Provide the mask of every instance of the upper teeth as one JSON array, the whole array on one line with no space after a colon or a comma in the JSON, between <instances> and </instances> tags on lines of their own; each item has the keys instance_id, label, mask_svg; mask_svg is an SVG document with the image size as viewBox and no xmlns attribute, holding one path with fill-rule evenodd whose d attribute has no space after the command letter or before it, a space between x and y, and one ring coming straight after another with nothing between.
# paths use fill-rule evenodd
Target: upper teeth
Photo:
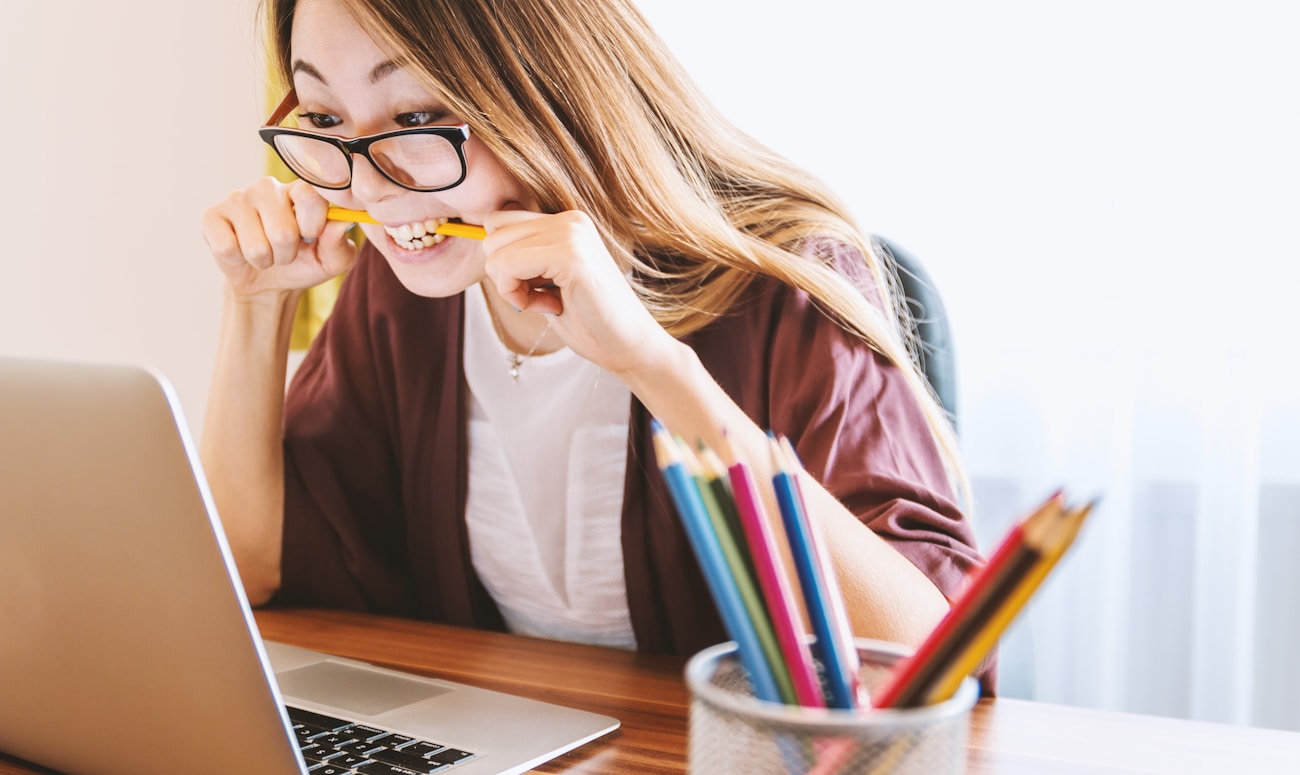
<instances>
[{"instance_id":1,"label":"upper teeth","mask_svg":"<svg viewBox=\"0 0 1300 775\"><path fill-rule=\"evenodd\" d=\"M434 232L438 227L448 222L448 218L440 218L401 225L397 227L385 227L388 234L401 246L410 249L418 249L422 247L429 247L444 240L446 236Z\"/></svg>"}]
</instances>

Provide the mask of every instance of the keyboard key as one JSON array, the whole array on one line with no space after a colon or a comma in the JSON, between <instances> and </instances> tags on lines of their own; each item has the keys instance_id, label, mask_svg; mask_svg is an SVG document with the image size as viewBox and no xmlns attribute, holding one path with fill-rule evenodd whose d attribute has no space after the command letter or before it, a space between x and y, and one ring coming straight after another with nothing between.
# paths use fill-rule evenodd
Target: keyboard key
<instances>
[{"instance_id":1,"label":"keyboard key","mask_svg":"<svg viewBox=\"0 0 1300 775\"><path fill-rule=\"evenodd\" d=\"M317 761L324 761L328 759L340 756L341 752L334 748L326 746L311 744L300 749L303 756L307 759Z\"/></svg>"},{"instance_id":2,"label":"keyboard key","mask_svg":"<svg viewBox=\"0 0 1300 775\"><path fill-rule=\"evenodd\" d=\"M418 741L413 744L400 749L407 753L411 753L423 757L427 757L432 754L446 749L446 746L426 741Z\"/></svg>"},{"instance_id":3,"label":"keyboard key","mask_svg":"<svg viewBox=\"0 0 1300 775\"><path fill-rule=\"evenodd\" d=\"M384 762L372 761L355 769L355 771L364 775L423 775L434 770L414 770Z\"/></svg>"},{"instance_id":4,"label":"keyboard key","mask_svg":"<svg viewBox=\"0 0 1300 775\"><path fill-rule=\"evenodd\" d=\"M459 763L473 757L475 754L461 750L448 748L432 755L429 758L434 761L451 765Z\"/></svg>"},{"instance_id":5,"label":"keyboard key","mask_svg":"<svg viewBox=\"0 0 1300 775\"><path fill-rule=\"evenodd\" d=\"M431 772L441 768L442 763L432 762L424 757L401 750L386 749L382 751L374 752L368 755L370 759L396 765L425 773Z\"/></svg>"},{"instance_id":6,"label":"keyboard key","mask_svg":"<svg viewBox=\"0 0 1300 775\"><path fill-rule=\"evenodd\" d=\"M305 724L315 726L327 731L337 730L352 725L352 722L312 711L294 707L286 706L290 720L296 724Z\"/></svg>"},{"instance_id":7,"label":"keyboard key","mask_svg":"<svg viewBox=\"0 0 1300 775\"><path fill-rule=\"evenodd\" d=\"M351 770L344 768L335 766L331 764L321 764L314 767L309 767L309 772L313 775L350 775Z\"/></svg>"},{"instance_id":8,"label":"keyboard key","mask_svg":"<svg viewBox=\"0 0 1300 775\"><path fill-rule=\"evenodd\" d=\"M371 742L384 745L385 747L396 748L414 742L415 738L408 736L395 733L390 733L378 738L371 739Z\"/></svg>"},{"instance_id":9,"label":"keyboard key","mask_svg":"<svg viewBox=\"0 0 1300 775\"><path fill-rule=\"evenodd\" d=\"M311 742L315 744L337 748L356 742L360 742L356 737L350 734L347 729L342 732L337 732L324 734L316 737L311 738Z\"/></svg>"},{"instance_id":10,"label":"keyboard key","mask_svg":"<svg viewBox=\"0 0 1300 775\"><path fill-rule=\"evenodd\" d=\"M340 752L338 756L330 759L330 763L336 765L347 768L352 768L368 761L366 757L350 753Z\"/></svg>"},{"instance_id":11,"label":"keyboard key","mask_svg":"<svg viewBox=\"0 0 1300 775\"><path fill-rule=\"evenodd\" d=\"M311 738L329 731L322 728L307 724L295 724L293 727L294 734L300 742L305 741Z\"/></svg>"},{"instance_id":12,"label":"keyboard key","mask_svg":"<svg viewBox=\"0 0 1300 775\"><path fill-rule=\"evenodd\" d=\"M389 734L388 732L380 729L364 725L357 724L347 729L346 732L354 736L359 740L366 741Z\"/></svg>"}]
</instances>

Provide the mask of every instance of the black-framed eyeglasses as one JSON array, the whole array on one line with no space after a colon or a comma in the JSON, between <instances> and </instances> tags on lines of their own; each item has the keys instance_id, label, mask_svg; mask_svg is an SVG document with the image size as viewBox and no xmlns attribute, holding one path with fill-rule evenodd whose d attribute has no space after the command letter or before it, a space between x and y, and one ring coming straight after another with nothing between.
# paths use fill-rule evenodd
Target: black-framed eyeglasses
<instances>
[{"instance_id":1,"label":"black-framed eyeglasses","mask_svg":"<svg viewBox=\"0 0 1300 775\"><path fill-rule=\"evenodd\" d=\"M277 125L299 104L294 90L290 91L258 133L295 175L314 186L334 190L348 189L352 182L353 155L363 156L387 179L405 189L421 192L433 192L451 189L465 180L467 169L463 146L469 136L468 126L418 127L347 139Z\"/></svg>"}]
</instances>

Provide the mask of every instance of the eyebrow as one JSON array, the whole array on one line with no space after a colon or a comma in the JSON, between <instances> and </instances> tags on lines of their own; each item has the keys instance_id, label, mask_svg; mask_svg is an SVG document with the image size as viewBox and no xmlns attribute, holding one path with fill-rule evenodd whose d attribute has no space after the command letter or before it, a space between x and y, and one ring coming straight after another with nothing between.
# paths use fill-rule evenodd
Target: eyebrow
<instances>
[{"instance_id":1,"label":"eyebrow","mask_svg":"<svg viewBox=\"0 0 1300 775\"><path fill-rule=\"evenodd\" d=\"M402 67L396 60L386 60L371 70L369 80L373 85ZM310 64L299 59L293 61L290 74L303 73L328 86L328 81L320 71Z\"/></svg>"}]
</instances>

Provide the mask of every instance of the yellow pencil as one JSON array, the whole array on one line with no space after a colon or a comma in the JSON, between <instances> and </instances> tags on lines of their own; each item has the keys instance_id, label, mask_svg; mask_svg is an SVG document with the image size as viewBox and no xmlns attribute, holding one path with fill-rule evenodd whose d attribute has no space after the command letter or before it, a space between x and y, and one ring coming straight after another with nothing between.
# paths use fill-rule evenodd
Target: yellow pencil
<instances>
[{"instance_id":1,"label":"yellow pencil","mask_svg":"<svg viewBox=\"0 0 1300 775\"><path fill-rule=\"evenodd\" d=\"M433 231L439 234L450 236L481 240L485 238L486 232L482 226L452 222L438 225ZM347 209L338 207L329 207L327 214L328 220L343 221L380 225L378 221L364 211Z\"/></svg>"},{"instance_id":2,"label":"yellow pencil","mask_svg":"<svg viewBox=\"0 0 1300 775\"><path fill-rule=\"evenodd\" d=\"M964 678L972 673L993 649L1006 629L1021 611L1076 538L1095 503L1089 503L1081 507L1063 513L1044 531L1038 544L1043 553L1035 565L994 612L989 619L935 682L934 687L925 697L924 704L939 703L953 696Z\"/></svg>"}]
</instances>

